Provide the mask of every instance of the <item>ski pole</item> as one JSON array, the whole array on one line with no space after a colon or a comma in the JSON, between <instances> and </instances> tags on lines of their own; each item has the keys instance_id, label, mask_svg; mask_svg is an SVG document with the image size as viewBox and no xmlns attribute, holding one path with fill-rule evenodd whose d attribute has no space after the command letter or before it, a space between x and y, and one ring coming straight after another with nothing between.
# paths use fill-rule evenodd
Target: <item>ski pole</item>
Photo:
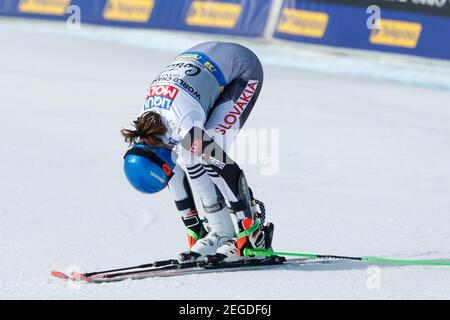
<instances>
[{"instance_id":1,"label":"ski pole","mask_svg":"<svg viewBox=\"0 0 450 320\"><path fill-rule=\"evenodd\" d=\"M438 261L416 260L390 259L386 258L368 257L354 257L346 256L326 255L302 253L275 252L269 249L250 249L246 248L244 251L244 255L249 256L247 255L266 256L268 257L273 256L281 256L302 257L314 259L338 259L360 261L366 262L383 263L395 263L399 264L422 265L447 266L450 266L450 262L443 261L443 262Z\"/></svg>"},{"instance_id":2,"label":"ski pole","mask_svg":"<svg viewBox=\"0 0 450 320\"><path fill-rule=\"evenodd\" d=\"M177 264L178 262L177 260L171 259L170 260L166 260L158 261L151 263L138 265L134 266L115 269L104 270L102 271L84 273L83 275L87 277L105 273L117 272L130 270L135 269L141 269L153 267L157 267L161 265L173 263L173 264Z\"/></svg>"}]
</instances>

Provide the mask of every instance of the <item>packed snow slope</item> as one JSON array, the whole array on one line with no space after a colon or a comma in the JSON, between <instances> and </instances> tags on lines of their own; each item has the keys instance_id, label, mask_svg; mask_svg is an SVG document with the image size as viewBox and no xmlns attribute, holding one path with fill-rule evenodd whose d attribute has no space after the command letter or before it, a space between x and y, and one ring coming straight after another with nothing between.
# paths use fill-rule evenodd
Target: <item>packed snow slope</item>
<instances>
[{"instance_id":1,"label":"packed snow slope","mask_svg":"<svg viewBox=\"0 0 450 320\"><path fill-rule=\"evenodd\" d=\"M143 103L149 83L179 52L200 41L225 38L215 36L82 26L82 30L66 30L64 24L0 19L0 159L0 298L59 299L345 299L450 299L450 267L379 265L379 269L367 269L367 264L345 263L297 268L164 278L99 285L69 285L49 276L51 269L88 271L143 263L173 257L186 248L184 229L168 192L150 196L137 193L128 184L122 172L122 156L126 147L118 132L133 120ZM279 53L280 47L246 40L245 44L260 54L265 70L265 83L257 105L246 125L247 129L270 130L280 141L271 148L274 163L279 160L279 169L272 175L263 175L264 163L240 162L257 196L266 203L269 219L275 223L274 248L278 250L331 254L378 256L405 259L450 260L450 92L443 86L432 87L433 79L410 79L414 86L406 85L405 75L425 67L410 63L387 77L370 76L371 69L362 69L355 57L338 55L323 57L334 71L321 66L319 72L307 68L308 61L296 61L293 57L316 57L315 64L320 63L321 52L303 51L280 63L267 47ZM295 47L299 50L314 50L308 47ZM444 75L441 83L450 83Z\"/></svg>"}]
</instances>

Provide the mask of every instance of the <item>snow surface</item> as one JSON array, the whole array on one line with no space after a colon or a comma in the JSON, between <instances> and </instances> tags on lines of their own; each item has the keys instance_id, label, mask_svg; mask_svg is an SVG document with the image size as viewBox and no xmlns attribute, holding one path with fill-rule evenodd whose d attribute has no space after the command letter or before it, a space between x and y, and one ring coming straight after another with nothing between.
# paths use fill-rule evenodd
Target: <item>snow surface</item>
<instances>
[{"instance_id":1,"label":"snow surface","mask_svg":"<svg viewBox=\"0 0 450 320\"><path fill-rule=\"evenodd\" d=\"M89 271L137 264L175 256L186 247L184 230L169 194L165 192L151 197L137 193L127 183L122 172L122 158L126 145L122 142L119 131L133 120L142 105L149 82L180 51L207 39L225 39L244 43L260 55L265 67L265 84L259 100L245 128L278 129L280 144L274 155L280 161L276 175L261 175L263 164L241 163L257 196L266 202L269 218L277 226L273 245L276 250L332 254L378 256L405 259L450 260L450 90L449 63L389 55L365 55L351 52L339 54L312 46L298 46L280 42L275 44L209 35L85 26L80 30L68 30L60 23L0 18L0 111L2 123L0 138L0 298L19 299L338 299L450 299L450 267L380 265L375 271L362 263L345 263L263 271L188 276L97 285L67 284L52 278L49 273L52 269ZM379 275L379 286L373 286L373 275Z\"/></svg>"}]
</instances>

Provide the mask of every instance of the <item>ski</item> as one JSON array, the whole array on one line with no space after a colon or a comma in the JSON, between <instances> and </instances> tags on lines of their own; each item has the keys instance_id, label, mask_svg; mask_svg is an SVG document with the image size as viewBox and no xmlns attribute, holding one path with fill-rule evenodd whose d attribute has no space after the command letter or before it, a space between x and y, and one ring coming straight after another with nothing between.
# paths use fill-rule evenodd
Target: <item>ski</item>
<instances>
[{"instance_id":1,"label":"ski","mask_svg":"<svg viewBox=\"0 0 450 320\"><path fill-rule=\"evenodd\" d=\"M93 282L92 279L97 278L112 278L116 277L142 273L150 271L154 271L166 269L171 269L185 267L193 267L198 265L196 264L185 264L181 265L178 260L172 259L167 260L163 260L145 264L129 267L99 271L83 273L73 272L70 274L66 274L60 271L51 271L51 275L57 278L64 280L78 281Z\"/></svg>"},{"instance_id":2,"label":"ski","mask_svg":"<svg viewBox=\"0 0 450 320\"><path fill-rule=\"evenodd\" d=\"M260 260L249 260L242 262L207 264L202 262L180 263L176 260L171 260L159 261L144 265L145 267L138 266L97 272L81 273L73 272L69 275L56 271L50 272L53 276L66 281L80 281L90 283L100 283L115 282L127 280L137 280L151 278L169 277L198 274L220 273L225 272L252 271L259 270L276 269L283 266L288 267L302 266L304 265L322 263L329 263L330 261L324 260L316 261L306 258L301 258L287 259L283 257L273 256L268 258Z\"/></svg>"}]
</instances>

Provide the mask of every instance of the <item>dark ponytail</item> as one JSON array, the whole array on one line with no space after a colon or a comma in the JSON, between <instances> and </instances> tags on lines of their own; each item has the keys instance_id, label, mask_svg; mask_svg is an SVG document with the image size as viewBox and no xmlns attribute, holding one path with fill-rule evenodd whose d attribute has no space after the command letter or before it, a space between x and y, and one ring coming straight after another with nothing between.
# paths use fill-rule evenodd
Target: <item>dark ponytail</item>
<instances>
[{"instance_id":1,"label":"dark ponytail","mask_svg":"<svg viewBox=\"0 0 450 320\"><path fill-rule=\"evenodd\" d=\"M131 145L138 142L138 140L156 148L161 147L170 147L163 142L161 138L167 131L167 129L161 121L161 116L157 113L150 111L137 118L137 120L133 121L133 125L134 129L123 129L120 131L125 139L125 141Z\"/></svg>"}]
</instances>

